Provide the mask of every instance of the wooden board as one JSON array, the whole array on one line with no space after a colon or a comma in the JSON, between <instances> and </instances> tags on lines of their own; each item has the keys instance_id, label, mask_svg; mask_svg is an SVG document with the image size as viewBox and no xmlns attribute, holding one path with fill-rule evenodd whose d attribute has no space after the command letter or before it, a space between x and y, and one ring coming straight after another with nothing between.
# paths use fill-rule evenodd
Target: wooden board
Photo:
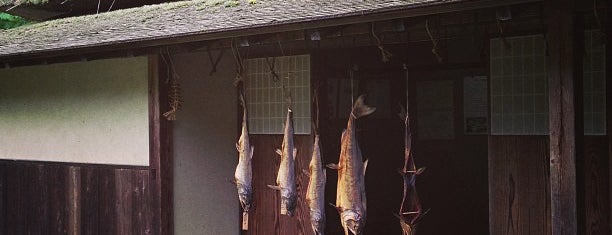
<instances>
[{"instance_id":1,"label":"wooden board","mask_svg":"<svg viewBox=\"0 0 612 235\"><path fill-rule=\"evenodd\" d=\"M609 162L607 141L607 137L603 136L585 136L584 141L584 154L583 158L584 172L584 179L585 199L584 203L585 211L586 229L585 234L612 234L609 222L610 218L610 209L609 166Z\"/></svg>"},{"instance_id":2,"label":"wooden board","mask_svg":"<svg viewBox=\"0 0 612 235\"><path fill-rule=\"evenodd\" d=\"M549 165L547 136L489 136L489 212L490 234L551 234L550 219L550 200L548 169Z\"/></svg>"}]
</instances>

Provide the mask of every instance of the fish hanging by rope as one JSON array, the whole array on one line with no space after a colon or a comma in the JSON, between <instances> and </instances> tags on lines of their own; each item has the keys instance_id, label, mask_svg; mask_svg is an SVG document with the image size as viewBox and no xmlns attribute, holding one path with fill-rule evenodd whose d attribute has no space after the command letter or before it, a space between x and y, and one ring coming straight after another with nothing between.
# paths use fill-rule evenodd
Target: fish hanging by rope
<instances>
[{"instance_id":1,"label":"fish hanging by rope","mask_svg":"<svg viewBox=\"0 0 612 235\"><path fill-rule=\"evenodd\" d=\"M268 187L279 191L281 196L281 214L292 216L294 215L297 202L297 190L295 172L295 160L297 156L297 150L294 145L293 111L289 106L284 130L284 135L281 149L277 149L276 152L280 157L281 159L276 181L276 186L268 185ZM288 102L291 107L291 99L289 96Z\"/></svg>"},{"instance_id":2,"label":"fish hanging by rope","mask_svg":"<svg viewBox=\"0 0 612 235\"><path fill-rule=\"evenodd\" d=\"M238 141L236 144L236 148L239 154L239 160L235 172L234 179L237 187L239 200L244 213L248 213L252 205L252 167L252 159L254 151L254 147L250 143L247 122L247 106L243 94L240 94L240 103L243 108L242 130Z\"/></svg>"},{"instance_id":3,"label":"fish hanging by rope","mask_svg":"<svg viewBox=\"0 0 612 235\"><path fill-rule=\"evenodd\" d=\"M304 173L309 176L309 183L307 188L306 197L310 211L310 215L311 225L315 235L322 235L324 234L326 218L325 217L325 204L324 199L325 195L326 173L324 166L323 166L320 147L320 139L318 131L318 102L317 93L315 90L315 101L317 108L317 120L314 126L315 134L312 157L309 166L309 171L304 170Z\"/></svg>"},{"instance_id":4,"label":"fish hanging by rope","mask_svg":"<svg viewBox=\"0 0 612 235\"><path fill-rule=\"evenodd\" d=\"M355 123L357 119L375 112L376 108L365 105L364 100L365 96L363 95L356 100L349 117L346 130L342 133L341 142L341 150L338 164L327 164L329 168L338 170L338 179L336 201L336 207L340 214L341 223L346 235L350 232L356 235L362 235L366 222L366 212L367 208L365 186L365 174L368 161L363 162L362 155L356 136L356 130Z\"/></svg>"},{"instance_id":5,"label":"fish hanging by rope","mask_svg":"<svg viewBox=\"0 0 612 235\"><path fill-rule=\"evenodd\" d=\"M164 113L163 115L167 120L172 121L176 120L176 113L181 109L183 101L182 98L182 90L180 84L178 80L178 75L175 74L171 80L169 82L169 89L168 94L170 110L169 111Z\"/></svg>"},{"instance_id":6,"label":"fish hanging by rope","mask_svg":"<svg viewBox=\"0 0 612 235\"><path fill-rule=\"evenodd\" d=\"M414 235L416 232L417 224L425 213L423 213L415 185L416 181L416 176L422 173L425 168L416 168L411 149L412 137L410 126L408 113L402 105L400 116L404 121L405 125L405 148L404 165L400 172L403 178L404 186L403 196L398 217L399 218L401 227L404 235Z\"/></svg>"}]
</instances>

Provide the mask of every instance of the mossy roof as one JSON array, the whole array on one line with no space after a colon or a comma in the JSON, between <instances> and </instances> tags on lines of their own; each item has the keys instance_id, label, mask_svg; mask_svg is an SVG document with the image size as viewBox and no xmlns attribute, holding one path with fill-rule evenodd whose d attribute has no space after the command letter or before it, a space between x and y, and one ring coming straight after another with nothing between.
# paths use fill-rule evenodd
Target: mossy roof
<instances>
[{"instance_id":1,"label":"mossy roof","mask_svg":"<svg viewBox=\"0 0 612 235\"><path fill-rule=\"evenodd\" d=\"M0 0L0 6L12 6L25 4L28 5L33 5L44 4L48 2L48 0Z\"/></svg>"},{"instance_id":2,"label":"mossy roof","mask_svg":"<svg viewBox=\"0 0 612 235\"><path fill-rule=\"evenodd\" d=\"M145 41L153 41L161 39L176 38L252 28L276 26L286 24L330 19L348 16L355 16L385 12L434 4L461 1L458 0L298 0L193 0L189 1L174 2L113 11L105 13L60 19L33 24L7 30L0 30L0 60L16 56L25 57L35 54L41 54L66 50L126 44Z\"/></svg>"}]
</instances>

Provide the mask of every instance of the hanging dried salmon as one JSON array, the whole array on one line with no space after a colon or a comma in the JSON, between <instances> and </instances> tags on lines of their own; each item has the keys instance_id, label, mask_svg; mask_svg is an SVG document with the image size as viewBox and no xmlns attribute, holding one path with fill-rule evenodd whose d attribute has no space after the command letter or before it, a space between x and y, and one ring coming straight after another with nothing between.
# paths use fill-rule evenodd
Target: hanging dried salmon
<instances>
[{"instance_id":1,"label":"hanging dried salmon","mask_svg":"<svg viewBox=\"0 0 612 235\"><path fill-rule=\"evenodd\" d=\"M408 112L403 107L400 116L405 121L405 148L404 165L400 173L403 178L404 186L403 197L399 213L400 224L404 235L414 235L416 232L417 225L419 221L425 213L423 212L416 189L416 177L423 172L425 168L416 169L414 158L412 155L411 146L412 137L410 127Z\"/></svg>"}]
</instances>

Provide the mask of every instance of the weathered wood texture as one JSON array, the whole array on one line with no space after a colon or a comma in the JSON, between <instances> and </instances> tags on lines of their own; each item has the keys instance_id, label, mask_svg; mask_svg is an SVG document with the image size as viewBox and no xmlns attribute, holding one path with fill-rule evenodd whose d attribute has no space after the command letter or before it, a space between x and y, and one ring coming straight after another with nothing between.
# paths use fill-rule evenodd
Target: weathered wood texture
<instances>
[{"instance_id":1,"label":"weathered wood texture","mask_svg":"<svg viewBox=\"0 0 612 235\"><path fill-rule=\"evenodd\" d=\"M165 107L165 97L161 97L158 88L165 89L165 83L157 81L165 81L162 76L168 71L158 66L158 57L150 56L150 75L149 105L150 113L150 167L134 167L103 165L69 164L59 163L14 161L0 160L0 234L172 234L172 159L170 141L171 125L159 118L160 105ZM158 71L161 71L162 78L158 80Z\"/></svg>"},{"instance_id":2,"label":"weathered wood texture","mask_svg":"<svg viewBox=\"0 0 612 235\"><path fill-rule=\"evenodd\" d=\"M158 189L150 200L155 206L153 207L154 221L154 226L159 229L160 234L174 234L173 212L174 208L173 203L173 165L174 163L172 153L173 144L172 123L162 116L162 110L170 110L168 75L172 68L168 68L169 65L163 61L162 55L153 55L149 57L149 76L150 80L149 95L149 115L151 156L150 157L150 167L154 169L152 178L156 179L154 186Z\"/></svg>"},{"instance_id":3,"label":"weathered wood texture","mask_svg":"<svg viewBox=\"0 0 612 235\"><path fill-rule=\"evenodd\" d=\"M607 135L608 139L607 143L608 149L608 157L609 183L608 187L609 193L609 211L612 212L612 147L612 108L609 107L612 105L612 75L612 55L612 33L610 33L610 30L607 30L606 37L606 68L607 79L606 82L606 102L607 106L606 111ZM612 28L612 14L607 14L606 30ZM608 225L612 231L612 215L610 215Z\"/></svg>"},{"instance_id":4,"label":"weathered wood texture","mask_svg":"<svg viewBox=\"0 0 612 235\"><path fill-rule=\"evenodd\" d=\"M549 125L550 133L549 137L550 159L550 190L552 234L558 235L571 234L576 234L578 229L577 207L576 168L576 117L574 56L576 56L574 44L574 25L573 0L556 1L549 0L544 2L547 12L547 23L549 36L548 47L549 56L548 61L549 99Z\"/></svg>"},{"instance_id":5,"label":"weathered wood texture","mask_svg":"<svg viewBox=\"0 0 612 235\"><path fill-rule=\"evenodd\" d=\"M607 137L603 136L585 136L584 141L584 173L585 197L584 204L585 210L586 230L584 234L612 234L609 222L610 218L610 209L609 166L609 162L607 141Z\"/></svg>"},{"instance_id":6,"label":"weathered wood texture","mask_svg":"<svg viewBox=\"0 0 612 235\"><path fill-rule=\"evenodd\" d=\"M308 135L296 135L294 139L298 154L296 160L296 177L298 185L298 201L295 215L292 217L280 215L280 196L278 192L267 187L267 185L275 185L280 159L274 150L281 147L282 139L282 135L251 135L250 140L255 150L253 158L253 173L254 207L249 215L249 230L241 232L246 235L254 234L279 235L291 234L299 235L312 234L312 230L310 225L308 204L305 201L305 195L308 182L308 177L302 173L302 169L307 169L311 158L312 148L312 137Z\"/></svg>"},{"instance_id":7,"label":"weathered wood texture","mask_svg":"<svg viewBox=\"0 0 612 235\"><path fill-rule=\"evenodd\" d=\"M150 201L155 190L153 178L150 170L126 169L114 169L98 167L70 166L54 164L32 163L1 161L0 166L0 173L2 185L1 200L3 204L0 219L2 217L0 234L156 234L153 225L153 205Z\"/></svg>"},{"instance_id":8,"label":"weathered wood texture","mask_svg":"<svg viewBox=\"0 0 612 235\"><path fill-rule=\"evenodd\" d=\"M550 219L550 197L548 175L549 164L547 136L489 136L489 212L490 234L551 234Z\"/></svg>"}]
</instances>

